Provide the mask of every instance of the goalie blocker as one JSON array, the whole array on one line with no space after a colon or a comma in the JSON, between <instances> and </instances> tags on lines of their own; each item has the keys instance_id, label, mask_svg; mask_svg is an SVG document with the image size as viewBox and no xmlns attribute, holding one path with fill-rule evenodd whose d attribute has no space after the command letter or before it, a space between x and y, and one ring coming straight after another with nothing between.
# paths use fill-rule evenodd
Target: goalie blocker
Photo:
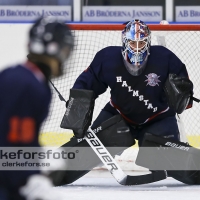
<instances>
[{"instance_id":1,"label":"goalie blocker","mask_svg":"<svg viewBox=\"0 0 200 200\"><path fill-rule=\"evenodd\" d=\"M83 138L88 128L91 124L94 106L95 99L94 98L94 92L90 90L76 89L71 89L68 103L67 108L61 123L60 127L63 128L68 129L72 129L77 139L78 138Z\"/></svg>"},{"instance_id":2,"label":"goalie blocker","mask_svg":"<svg viewBox=\"0 0 200 200\"><path fill-rule=\"evenodd\" d=\"M187 144L188 143L179 142L166 138L159 137L148 133L146 133L143 140L142 145L139 149L138 155L136 159L136 164L150 169L151 170L167 170L167 174L177 180L184 183L189 184L200 184L200 150L193 147Z\"/></svg>"}]
</instances>

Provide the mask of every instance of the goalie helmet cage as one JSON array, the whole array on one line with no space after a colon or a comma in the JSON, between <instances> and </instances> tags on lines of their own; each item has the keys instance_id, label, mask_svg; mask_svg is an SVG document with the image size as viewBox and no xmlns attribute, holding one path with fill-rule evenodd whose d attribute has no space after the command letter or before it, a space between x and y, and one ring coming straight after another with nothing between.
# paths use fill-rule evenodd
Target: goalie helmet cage
<instances>
[{"instance_id":1,"label":"goalie helmet cage","mask_svg":"<svg viewBox=\"0 0 200 200\"><path fill-rule=\"evenodd\" d=\"M69 91L77 77L89 66L97 51L107 46L121 46L121 32L126 25L110 24L69 24L75 37L75 43L74 50L70 58L65 64L66 66L64 75L58 79L52 80L55 85L64 97L67 100L69 96ZM151 31L151 45L164 45L178 56L186 66L190 77L194 84L194 94L198 99L200 96L200 53L200 25L173 25L162 25L148 24ZM67 142L72 135L71 130L60 129L60 124L65 111L65 103L60 101L56 93L52 90L53 95L49 114L42 127L40 137L41 144L47 146L59 146ZM180 129L184 129L186 136L190 144L196 147L200 147L200 105L194 102L193 108L186 111L181 115L181 121L183 121ZM103 107L110 99L110 95L109 90L103 94L96 100L93 118L94 120Z\"/></svg>"}]
</instances>

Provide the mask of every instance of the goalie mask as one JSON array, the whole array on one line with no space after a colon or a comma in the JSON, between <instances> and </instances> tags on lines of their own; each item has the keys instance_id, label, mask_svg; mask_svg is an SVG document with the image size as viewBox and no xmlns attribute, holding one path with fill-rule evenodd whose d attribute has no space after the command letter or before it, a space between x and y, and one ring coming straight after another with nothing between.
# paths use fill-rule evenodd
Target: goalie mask
<instances>
[{"instance_id":1,"label":"goalie mask","mask_svg":"<svg viewBox=\"0 0 200 200\"><path fill-rule=\"evenodd\" d=\"M133 20L128 23L122 32L122 47L123 45L122 54L124 59L124 63L126 67L126 68L131 75L136 76L140 75L144 70L146 66L147 60L150 53L151 32L148 27L143 21L137 20Z\"/></svg>"},{"instance_id":2,"label":"goalie mask","mask_svg":"<svg viewBox=\"0 0 200 200\"><path fill-rule=\"evenodd\" d=\"M72 35L71 31L67 25L64 22L53 17L45 17L37 20L33 26L31 28L29 34L29 43L28 47L29 53L35 54L38 55L43 55L55 58L59 63L60 72L62 75L62 65L64 62L69 56L74 44L74 39Z\"/></svg>"}]
</instances>

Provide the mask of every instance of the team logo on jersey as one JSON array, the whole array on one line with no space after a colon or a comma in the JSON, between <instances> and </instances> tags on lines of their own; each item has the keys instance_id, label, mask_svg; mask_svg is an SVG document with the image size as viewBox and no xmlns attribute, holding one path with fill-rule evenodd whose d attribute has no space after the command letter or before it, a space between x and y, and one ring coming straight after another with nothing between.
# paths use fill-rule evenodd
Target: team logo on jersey
<instances>
[{"instance_id":1,"label":"team logo on jersey","mask_svg":"<svg viewBox=\"0 0 200 200\"><path fill-rule=\"evenodd\" d=\"M116 82L121 84L121 87L126 88L127 88L128 93L132 93L132 97L137 98L138 98L138 100L142 102L143 101L145 106L147 106L147 109L152 109L154 113L155 112L157 111L157 107L153 107L153 104L148 100L150 99L147 99L143 96L145 95L140 94L139 90L131 88L133 87L129 85L128 85L126 81L122 80L122 76L117 76L116 78Z\"/></svg>"},{"instance_id":2,"label":"team logo on jersey","mask_svg":"<svg viewBox=\"0 0 200 200\"><path fill-rule=\"evenodd\" d=\"M160 75L159 77L158 75L154 73L149 73L151 74L145 75L147 78L148 79L144 81L147 82L147 85L154 86L158 85L159 87L159 84L157 83L161 82L159 79Z\"/></svg>"}]
</instances>

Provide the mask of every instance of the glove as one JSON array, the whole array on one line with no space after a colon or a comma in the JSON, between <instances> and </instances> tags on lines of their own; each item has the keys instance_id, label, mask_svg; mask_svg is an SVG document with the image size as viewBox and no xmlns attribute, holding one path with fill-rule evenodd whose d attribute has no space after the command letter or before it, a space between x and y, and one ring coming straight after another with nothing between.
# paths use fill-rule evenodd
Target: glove
<instances>
[{"instance_id":1,"label":"glove","mask_svg":"<svg viewBox=\"0 0 200 200\"><path fill-rule=\"evenodd\" d=\"M90 90L76 89L71 89L70 91L69 102L66 103L67 108L60 125L60 127L66 129L70 129L74 131L74 134L76 138L82 138L84 137L87 130L91 123L93 114L94 104L95 103L94 92Z\"/></svg>"},{"instance_id":2,"label":"glove","mask_svg":"<svg viewBox=\"0 0 200 200\"><path fill-rule=\"evenodd\" d=\"M181 114L185 109L186 108L191 97L191 93L193 89L193 84L188 78L184 77L179 77L175 74L169 74L169 76L165 84L164 89L168 102L169 106L174 109L175 112L179 114Z\"/></svg>"},{"instance_id":3,"label":"glove","mask_svg":"<svg viewBox=\"0 0 200 200\"><path fill-rule=\"evenodd\" d=\"M50 179L43 175L37 174L38 175L34 175L30 176L28 180L26 185L20 188L20 194L28 200L66 200L66 195L65 193L60 191L61 190L56 190L56 188L53 188L53 185Z\"/></svg>"}]
</instances>

